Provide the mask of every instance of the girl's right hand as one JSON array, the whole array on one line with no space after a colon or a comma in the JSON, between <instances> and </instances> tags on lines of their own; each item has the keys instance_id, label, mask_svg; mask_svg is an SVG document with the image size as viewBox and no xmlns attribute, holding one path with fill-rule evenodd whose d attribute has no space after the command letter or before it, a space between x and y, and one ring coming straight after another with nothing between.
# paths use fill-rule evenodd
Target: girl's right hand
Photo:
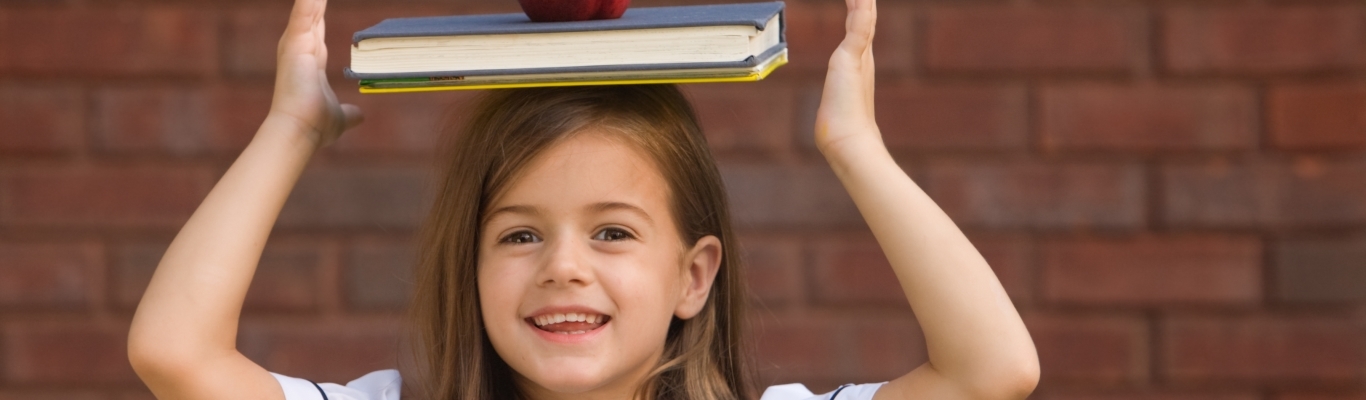
<instances>
[{"instance_id":1,"label":"girl's right hand","mask_svg":"<svg viewBox=\"0 0 1366 400\"><path fill-rule=\"evenodd\" d=\"M326 77L327 51L324 42L326 0L296 0L285 32L280 40L277 50L277 67L276 82L270 111L268 119L277 119L295 125L317 148L331 143L345 131L359 124L364 119L358 106L347 104L340 104Z\"/></svg>"}]
</instances>

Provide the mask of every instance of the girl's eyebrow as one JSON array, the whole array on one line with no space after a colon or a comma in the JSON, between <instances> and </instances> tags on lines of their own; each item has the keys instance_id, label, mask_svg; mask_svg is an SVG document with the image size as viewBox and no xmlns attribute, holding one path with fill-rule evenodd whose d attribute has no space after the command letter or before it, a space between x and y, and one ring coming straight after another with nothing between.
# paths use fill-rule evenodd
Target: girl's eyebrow
<instances>
[{"instance_id":1,"label":"girl's eyebrow","mask_svg":"<svg viewBox=\"0 0 1366 400\"><path fill-rule=\"evenodd\" d=\"M653 227L654 221L643 208L632 204L621 202L597 202L584 208L591 213L601 213L616 210L622 210L634 213L641 217L649 224ZM502 213L522 214L534 216L541 216L542 212L538 208L528 205L510 205L508 206L500 207L488 213L486 220L491 220L498 215Z\"/></svg>"},{"instance_id":2,"label":"girl's eyebrow","mask_svg":"<svg viewBox=\"0 0 1366 400\"><path fill-rule=\"evenodd\" d=\"M618 202L599 202L588 206L587 209L592 212L596 213L600 213L613 210L623 210L635 213L642 217L647 223L653 226L654 221L645 210L640 207L628 203Z\"/></svg>"},{"instance_id":3,"label":"girl's eyebrow","mask_svg":"<svg viewBox=\"0 0 1366 400\"><path fill-rule=\"evenodd\" d=\"M498 215L502 213L525 214L535 216L540 216L541 212L536 207L525 205L511 205L498 208L488 213L486 217L484 218L486 221L491 220Z\"/></svg>"}]
</instances>

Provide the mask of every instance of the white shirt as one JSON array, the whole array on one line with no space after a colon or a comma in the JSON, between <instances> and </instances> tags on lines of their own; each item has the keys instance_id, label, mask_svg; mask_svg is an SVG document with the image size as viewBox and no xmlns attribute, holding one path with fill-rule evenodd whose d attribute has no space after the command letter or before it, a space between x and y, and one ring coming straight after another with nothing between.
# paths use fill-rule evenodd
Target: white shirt
<instances>
[{"instance_id":1,"label":"white shirt","mask_svg":"<svg viewBox=\"0 0 1366 400\"><path fill-rule=\"evenodd\" d=\"M400 400L401 377L397 370L389 369L371 372L343 386L331 383L314 384L310 381L272 373L280 384L287 400ZM884 383L856 385L845 385L827 394L815 395L802 384L790 384L769 386L759 400L872 400L875 393Z\"/></svg>"}]
</instances>

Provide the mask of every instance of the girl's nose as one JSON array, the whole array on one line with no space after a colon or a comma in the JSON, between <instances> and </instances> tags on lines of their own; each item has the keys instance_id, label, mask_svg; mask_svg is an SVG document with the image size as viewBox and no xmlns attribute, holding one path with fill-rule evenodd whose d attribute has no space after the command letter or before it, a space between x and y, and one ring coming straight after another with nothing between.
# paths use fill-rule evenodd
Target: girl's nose
<instances>
[{"instance_id":1,"label":"girl's nose","mask_svg":"<svg viewBox=\"0 0 1366 400\"><path fill-rule=\"evenodd\" d=\"M586 256L591 250L586 242L573 239L562 239L553 241L549 247L541 267L537 282L539 286L558 286L587 285L593 282L593 276L590 264Z\"/></svg>"}]
</instances>

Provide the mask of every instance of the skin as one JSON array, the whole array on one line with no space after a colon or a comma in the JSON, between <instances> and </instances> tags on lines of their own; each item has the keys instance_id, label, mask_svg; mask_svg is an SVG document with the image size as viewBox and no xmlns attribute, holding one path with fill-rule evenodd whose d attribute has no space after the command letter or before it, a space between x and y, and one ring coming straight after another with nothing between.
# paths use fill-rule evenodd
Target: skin
<instances>
[{"instance_id":1,"label":"skin","mask_svg":"<svg viewBox=\"0 0 1366 400\"><path fill-rule=\"evenodd\" d=\"M578 398L628 398L662 348L662 330L668 317L691 317L703 303L719 260L720 242L682 246L659 205L657 173L641 167L638 153L597 133L587 132L557 146L536 165L499 201L536 207L540 216L515 215L487 227L494 230L519 226L538 232L546 240L526 247L480 243L494 252L480 264L480 286L515 292L496 296L484 312L496 334L500 354L519 372L519 381L535 399ZM270 112L254 138L183 227L163 257L134 316L128 343L131 365L158 399L283 399L283 392L268 372L242 355L235 346L241 307L266 239L289 193L312 154L361 121L359 108L338 103L323 74L327 56L323 41L325 0L297 0L279 46L276 84ZM885 253L923 330L930 361L879 389L875 399L1023 399L1038 381L1038 357L1023 323L987 263L955 225L895 163L882 142L873 112L874 65L871 45L876 17L875 0L847 0L846 37L831 57L815 128L815 143L850 194ZM617 317L599 337L605 343L589 343L585 348L544 346L517 331L515 317L557 301L576 301ZM643 225L624 211L596 212L583 207L608 198L640 207L657 226ZM607 243L594 238L603 225L640 229L637 241ZM584 193L573 187L550 188L554 178L588 180L601 193ZM604 155L603 165L577 165L569 154L590 151ZM593 172L561 177L550 166ZM626 281L652 285L653 294L631 289Z\"/></svg>"}]
</instances>

